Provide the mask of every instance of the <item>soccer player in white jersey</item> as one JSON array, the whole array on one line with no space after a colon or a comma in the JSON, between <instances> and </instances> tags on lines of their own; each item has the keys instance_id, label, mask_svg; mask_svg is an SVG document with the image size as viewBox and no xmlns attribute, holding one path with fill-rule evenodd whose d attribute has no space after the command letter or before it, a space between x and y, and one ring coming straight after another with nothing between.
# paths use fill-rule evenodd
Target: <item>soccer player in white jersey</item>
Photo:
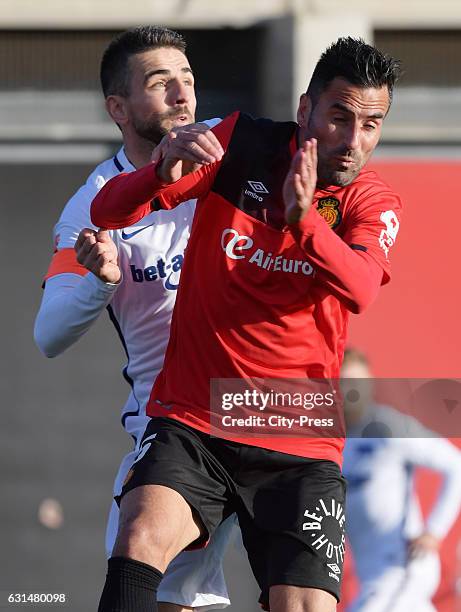
<instances>
[{"instance_id":1,"label":"soccer player in white jersey","mask_svg":"<svg viewBox=\"0 0 461 612\"><path fill-rule=\"evenodd\" d=\"M436 612L431 600L437 589L440 577L439 547L459 513L461 500L461 452L447 440L436 436L411 417L402 414L388 406L376 405L373 400L370 368L366 356L354 348L346 351L341 373L348 435L345 448L343 472L348 482L347 500L348 512L347 532L354 558L356 571L360 584L359 594L346 612ZM414 469L419 466L427 467L440 473L444 481L428 518L424 522L414 488Z\"/></svg>"},{"instance_id":2,"label":"soccer player in white jersey","mask_svg":"<svg viewBox=\"0 0 461 612\"><path fill-rule=\"evenodd\" d=\"M191 200L172 210L155 210L136 225L122 230L100 233L91 223L89 213L92 198L107 181L120 172L130 172L149 163L153 148L173 127L194 121L196 104L193 74L185 54L185 41L179 34L168 29L145 26L124 32L110 43L103 56L101 67L101 81L108 113L121 130L124 145L114 157L101 163L67 204L54 230L56 249L47 274L42 303L35 323L35 339L42 352L49 357L56 356L78 340L91 326L106 307L124 345L128 359L123 375L132 388L122 413L122 424L135 441L135 448L122 461L114 486L114 494L119 494L126 474L136 455L136 442L140 440L146 424L145 406L156 375L162 367L183 259L195 207L195 200ZM234 525L232 517L220 529L205 549L184 553L174 560L163 579L159 594L163 612L227 607L229 601L222 569L222 556ZM118 507L113 501L106 534L106 549L109 557L115 540L118 524Z\"/></svg>"}]
</instances>

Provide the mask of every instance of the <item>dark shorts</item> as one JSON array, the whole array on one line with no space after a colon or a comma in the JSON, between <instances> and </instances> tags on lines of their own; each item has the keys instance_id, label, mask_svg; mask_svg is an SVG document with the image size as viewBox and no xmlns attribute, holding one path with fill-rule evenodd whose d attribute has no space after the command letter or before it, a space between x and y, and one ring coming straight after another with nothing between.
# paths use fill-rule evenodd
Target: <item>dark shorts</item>
<instances>
[{"instance_id":1,"label":"dark shorts","mask_svg":"<svg viewBox=\"0 0 461 612\"><path fill-rule=\"evenodd\" d=\"M152 418L143 437L139 454L126 479L121 496L140 485L153 484L163 485L178 491L190 505L201 520L209 536L225 518L233 512L237 513L245 546L253 572L262 591L261 602L267 607L269 588L273 585L289 585L318 588L329 592L339 600L345 543L345 481L338 466L333 462L299 457L212 437L172 419Z\"/></svg>"}]
</instances>

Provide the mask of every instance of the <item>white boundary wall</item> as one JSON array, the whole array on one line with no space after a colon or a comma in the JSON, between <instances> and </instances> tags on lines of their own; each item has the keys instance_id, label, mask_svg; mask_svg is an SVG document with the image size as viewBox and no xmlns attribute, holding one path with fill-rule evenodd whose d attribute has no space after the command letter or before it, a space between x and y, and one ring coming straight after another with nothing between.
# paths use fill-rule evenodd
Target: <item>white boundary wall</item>
<instances>
[{"instance_id":1,"label":"white boundary wall","mask_svg":"<svg viewBox=\"0 0 461 612\"><path fill-rule=\"evenodd\" d=\"M320 16L341 22L355 16L370 21L372 28L441 27L461 28L461 2L456 0L350 0L347 4L342 0L130 0L48 0L0 0L0 27L15 28L19 27L30 28L110 28L125 27L145 22L167 23L175 28L232 26L244 27L261 20L286 16L290 14Z\"/></svg>"}]
</instances>

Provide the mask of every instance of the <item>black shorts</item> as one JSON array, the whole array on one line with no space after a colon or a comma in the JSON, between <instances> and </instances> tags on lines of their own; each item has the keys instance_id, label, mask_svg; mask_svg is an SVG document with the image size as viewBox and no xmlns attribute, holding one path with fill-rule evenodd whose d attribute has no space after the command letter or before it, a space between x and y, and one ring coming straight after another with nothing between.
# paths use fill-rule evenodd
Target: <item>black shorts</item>
<instances>
[{"instance_id":1,"label":"black shorts","mask_svg":"<svg viewBox=\"0 0 461 612\"><path fill-rule=\"evenodd\" d=\"M330 461L304 458L212 437L172 419L164 418L152 418L143 437L139 454L126 479L121 496L140 485L153 484L164 485L180 493L200 518L209 536L225 518L233 512L237 513L245 546L253 572L262 591L261 602L267 607L269 588L273 585L289 585L318 588L331 593L339 600L345 543L345 482L337 465Z\"/></svg>"}]
</instances>

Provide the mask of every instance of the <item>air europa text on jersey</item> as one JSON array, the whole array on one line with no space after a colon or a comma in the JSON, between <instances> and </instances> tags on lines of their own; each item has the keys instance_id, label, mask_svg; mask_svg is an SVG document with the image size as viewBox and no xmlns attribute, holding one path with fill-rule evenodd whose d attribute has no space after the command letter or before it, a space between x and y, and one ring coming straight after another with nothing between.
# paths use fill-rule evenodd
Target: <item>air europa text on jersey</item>
<instances>
[{"instance_id":1,"label":"air europa text on jersey","mask_svg":"<svg viewBox=\"0 0 461 612\"><path fill-rule=\"evenodd\" d=\"M311 264L305 259L299 259L287 258L282 255L278 255L265 251L261 248L257 248L249 253L241 253L253 248L254 242L251 237L239 234L236 230L229 228L222 231L221 242L221 246L223 250L230 259L235 260L248 259L248 262L268 271L299 274L303 274L307 276L311 276L315 275L315 271Z\"/></svg>"}]
</instances>

